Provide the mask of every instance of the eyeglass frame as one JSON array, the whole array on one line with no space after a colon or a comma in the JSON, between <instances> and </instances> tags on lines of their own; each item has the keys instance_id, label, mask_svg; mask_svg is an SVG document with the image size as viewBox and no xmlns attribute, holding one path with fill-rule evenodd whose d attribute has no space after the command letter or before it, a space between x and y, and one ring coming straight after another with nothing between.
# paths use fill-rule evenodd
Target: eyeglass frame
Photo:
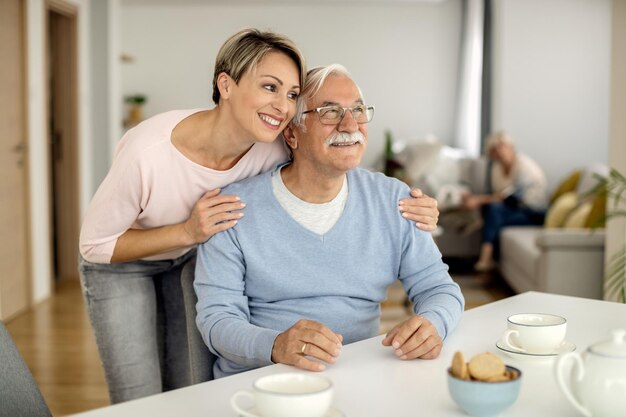
<instances>
[{"instance_id":1,"label":"eyeglass frame","mask_svg":"<svg viewBox=\"0 0 626 417\"><path fill-rule=\"evenodd\" d=\"M373 119L374 112L375 110L375 106L371 105L360 104L352 107L344 107L336 105L332 105L322 106L312 109L307 110L302 113L303 115L309 113L314 112L318 114L318 118L321 123L327 125L337 125L341 123L346 114L346 110L350 110L351 115L353 110L359 107L365 107L366 112L371 109L372 113L372 117L368 121L362 122L356 122L359 124L365 124L371 122ZM331 108L341 109L341 115L336 123L324 123L320 114L320 110ZM354 118L354 115L351 116Z\"/></svg>"}]
</instances>

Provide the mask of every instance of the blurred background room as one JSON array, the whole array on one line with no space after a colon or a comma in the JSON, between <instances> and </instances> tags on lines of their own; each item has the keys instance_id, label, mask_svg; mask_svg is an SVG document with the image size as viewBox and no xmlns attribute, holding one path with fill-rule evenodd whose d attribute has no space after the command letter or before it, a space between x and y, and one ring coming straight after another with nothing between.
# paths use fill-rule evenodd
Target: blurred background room
<instances>
[{"instance_id":1,"label":"blurred background room","mask_svg":"<svg viewBox=\"0 0 626 417\"><path fill-rule=\"evenodd\" d=\"M590 220L591 207L602 203L594 193L612 168L626 174L626 0L47 0L0 0L0 143L1 193L0 317L26 361L52 413L59 416L108 405L107 389L80 290L77 271L78 239L82 214L109 168L116 144L126 131L144 119L166 110L211 107L212 68L219 47L228 36L247 26L285 33L302 49L309 67L337 62L345 65L363 90L367 103L377 106L362 166L392 174L438 199L442 217L434 238L471 308L529 290L543 291L623 302L624 274L615 288L605 288L605 265L626 243L624 219L615 219L598 229ZM480 191L484 185L486 136L503 129L514 138L517 149L532 157L546 173L555 225L508 232L500 263L493 271L474 272L480 244L480 225L445 223L444 214L457 207L462 190ZM408 310L401 286L393 286L383 307L382 333L405 318ZM557 199L568 191L575 201L567 208Z\"/></svg>"}]
</instances>

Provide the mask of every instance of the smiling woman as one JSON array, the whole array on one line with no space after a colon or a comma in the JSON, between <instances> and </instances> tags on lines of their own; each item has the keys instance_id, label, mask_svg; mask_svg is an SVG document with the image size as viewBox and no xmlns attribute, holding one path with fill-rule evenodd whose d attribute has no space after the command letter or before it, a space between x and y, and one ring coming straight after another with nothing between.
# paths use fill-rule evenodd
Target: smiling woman
<instances>
[{"instance_id":1,"label":"smiling woman","mask_svg":"<svg viewBox=\"0 0 626 417\"><path fill-rule=\"evenodd\" d=\"M129 131L119 143L111 169L95 195L86 214L80 238L81 262L81 281L113 404L190 384L186 327L180 277L183 266L195 257L195 245L236 224L244 204L235 195L220 195L220 188L233 182L265 171L288 158L282 144L274 140L294 115L300 86L304 81L305 64L301 53L291 40L279 34L248 29L231 36L220 49L215 66L213 99L216 105L213 109L176 110L152 117Z\"/></svg>"}]
</instances>

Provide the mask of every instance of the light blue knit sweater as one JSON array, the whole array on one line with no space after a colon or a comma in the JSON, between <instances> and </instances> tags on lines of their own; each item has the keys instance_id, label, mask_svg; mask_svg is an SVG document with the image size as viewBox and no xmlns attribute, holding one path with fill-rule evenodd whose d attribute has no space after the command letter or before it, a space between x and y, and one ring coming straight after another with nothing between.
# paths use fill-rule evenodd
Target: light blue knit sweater
<instances>
[{"instance_id":1,"label":"light blue knit sweater","mask_svg":"<svg viewBox=\"0 0 626 417\"><path fill-rule=\"evenodd\" d=\"M399 181L360 169L348 172L349 195L344 212L333 228L323 235L318 235L304 228L286 213L274 196L270 176L277 171L269 172L229 186L222 192L239 195L246 204L245 215L234 228L216 235L199 247L194 287L198 296L197 323L205 342L218 357L214 367L215 376L220 377L271 364L271 352L275 337L301 319L316 320L344 337L345 344L376 336L379 330L380 302L385 299L387 287L399 277L415 308L415 312L431 321L443 339L458 324L464 307L464 300L458 285L452 281L430 234L417 229L414 224L401 217L397 205L398 201L409 196L409 188Z\"/></svg>"}]
</instances>

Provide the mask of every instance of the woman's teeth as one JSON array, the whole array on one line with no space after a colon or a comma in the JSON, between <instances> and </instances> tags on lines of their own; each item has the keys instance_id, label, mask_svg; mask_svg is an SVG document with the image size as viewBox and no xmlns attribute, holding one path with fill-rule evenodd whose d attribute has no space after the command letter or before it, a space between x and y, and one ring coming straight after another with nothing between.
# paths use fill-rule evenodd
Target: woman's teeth
<instances>
[{"instance_id":1,"label":"woman's teeth","mask_svg":"<svg viewBox=\"0 0 626 417\"><path fill-rule=\"evenodd\" d=\"M278 126L280 123L280 121L265 115L260 115L260 118L264 121L272 125L273 126Z\"/></svg>"}]
</instances>

